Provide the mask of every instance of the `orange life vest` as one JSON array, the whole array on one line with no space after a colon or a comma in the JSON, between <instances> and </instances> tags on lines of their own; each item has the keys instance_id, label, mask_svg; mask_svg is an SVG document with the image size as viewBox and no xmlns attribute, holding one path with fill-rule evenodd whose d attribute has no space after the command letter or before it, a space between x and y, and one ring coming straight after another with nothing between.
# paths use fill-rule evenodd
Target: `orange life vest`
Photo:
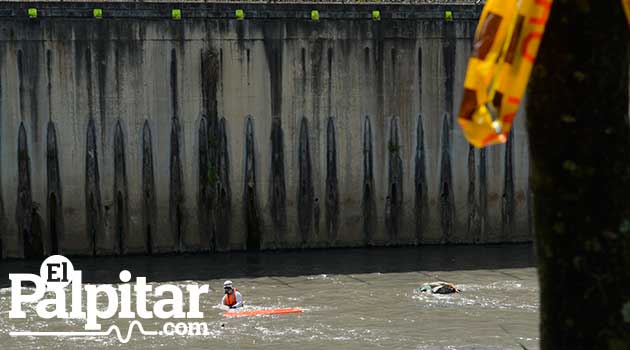
<instances>
[{"instance_id":1,"label":"orange life vest","mask_svg":"<svg viewBox=\"0 0 630 350\"><path fill-rule=\"evenodd\" d=\"M225 297L224 305L229 306L229 307L233 306L237 303L236 294L237 291L236 288L232 288L233 292L230 294L226 294L226 299Z\"/></svg>"}]
</instances>

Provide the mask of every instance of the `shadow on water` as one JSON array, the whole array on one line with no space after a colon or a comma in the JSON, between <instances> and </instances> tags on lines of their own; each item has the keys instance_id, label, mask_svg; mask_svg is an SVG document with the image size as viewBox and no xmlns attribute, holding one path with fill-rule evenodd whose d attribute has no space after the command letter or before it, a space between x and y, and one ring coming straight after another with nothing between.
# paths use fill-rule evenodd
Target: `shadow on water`
<instances>
[{"instance_id":1,"label":"shadow on water","mask_svg":"<svg viewBox=\"0 0 630 350\"><path fill-rule=\"evenodd\" d=\"M271 276L290 276L330 274L393 273L416 271L444 271L535 267L535 260L532 244L511 244L507 245L433 246L389 248L367 248L279 251L217 253L206 255L117 256L113 257L75 257L71 259L75 269L83 271L83 281L89 283L117 283L120 270L129 269L133 276L147 277L148 281L206 280L213 279ZM0 282L2 288L10 286L8 273L30 273L39 274L41 260L12 260L0 262L0 273L4 276Z\"/></svg>"}]
</instances>

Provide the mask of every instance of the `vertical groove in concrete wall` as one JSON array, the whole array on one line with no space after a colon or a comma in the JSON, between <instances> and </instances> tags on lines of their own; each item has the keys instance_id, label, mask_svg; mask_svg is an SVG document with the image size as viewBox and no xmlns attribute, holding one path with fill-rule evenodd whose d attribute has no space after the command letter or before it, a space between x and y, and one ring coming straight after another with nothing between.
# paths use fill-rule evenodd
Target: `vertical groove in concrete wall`
<instances>
[{"instance_id":1,"label":"vertical groove in concrete wall","mask_svg":"<svg viewBox=\"0 0 630 350\"><path fill-rule=\"evenodd\" d=\"M269 78L272 125L271 136L271 180L270 207L272 223L274 230L273 237L269 238L276 246L286 238L286 191L284 167L284 156L283 133L281 123L282 107L283 85L283 62L284 40L278 39L277 32L282 31L282 27L276 23L269 23L263 27L264 46L269 73ZM302 79L302 89L305 89L305 79ZM304 49L302 49L302 60L305 59ZM304 64L301 69L305 69Z\"/></svg>"},{"instance_id":2,"label":"vertical groove in concrete wall","mask_svg":"<svg viewBox=\"0 0 630 350\"><path fill-rule=\"evenodd\" d=\"M172 118L171 123L170 144L171 148L170 159L170 179L169 214L171 227L171 231L173 235L174 249L179 252L183 250L183 236L184 232L183 221L183 198L184 194L183 189L183 170L181 165L180 152L180 140L179 142L180 126L178 118Z\"/></svg>"},{"instance_id":3,"label":"vertical groove in concrete wall","mask_svg":"<svg viewBox=\"0 0 630 350\"><path fill-rule=\"evenodd\" d=\"M251 71L251 51L248 47L248 49L246 49L246 62L247 72L246 70L247 82L248 86L250 85Z\"/></svg>"},{"instance_id":4,"label":"vertical groove in concrete wall","mask_svg":"<svg viewBox=\"0 0 630 350\"><path fill-rule=\"evenodd\" d=\"M443 53L444 71L445 77L444 81L445 85L445 98L444 102L446 107L445 110L449 113L449 117L452 118L453 112L453 94L455 70L456 41L455 32L455 21L443 21L444 33L442 41L443 43L443 48L442 55ZM453 119L449 121L453 124Z\"/></svg>"},{"instance_id":5,"label":"vertical groove in concrete wall","mask_svg":"<svg viewBox=\"0 0 630 350\"><path fill-rule=\"evenodd\" d=\"M283 132L280 117L272 117L271 144L271 201L271 216L273 223L274 230L276 233L276 243L284 242L286 238L286 185L284 165L284 155Z\"/></svg>"},{"instance_id":6,"label":"vertical groove in concrete wall","mask_svg":"<svg viewBox=\"0 0 630 350\"><path fill-rule=\"evenodd\" d=\"M418 108L422 113L422 96L423 92L422 87L422 48L418 46L417 60L418 82L417 93L418 91Z\"/></svg>"},{"instance_id":7,"label":"vertical groove in concrete wall","mask_svg":"<svg viewBox=\"0 0 630 350\"><path fill-rule=\"evenodd\" d=\"M418 114L418 124L416 128L416 152L414 182L416 187L415 198L415 208L414 212L416 227L416 244L421 243L426 227L426 219L428 216L428 210L429 206L428 197L429 196L426 175L424 140L424 127L422 123L422 114ZM418 46L418 53L416 69L418 70L418 110L422 111L422 47Z\"/></svg>"},{"instance_id":8,"label":"vertical groove in concrete wall","mask_svg":"<svg viewBox=\"0 0 630 350\"><path fill-rule=\"evenodd\" d=\"M218 149L216 166L218 173L216 190L217 192L217 202L215 210L216 222L217 227L214 238L214 247L218 250L228 250L230 243L230 224L232 212L232 194L230 186L230 160L228 151L227 134L225 127L225 118L221 118L219 122L217 145Z\"/></svg>"},{"instance_id":9,"label":"vertical groove in concrete wall","mask_svg":"<svg viewBox=\"0 0 630 350\"><path fill-rule=\"evenodd\" d=\"M120 69L121 65L122 65L120 52L120 48L116 47L114 50L114 62L113 66L114 70L114 77L116 100L116 111L120 113L121 89L121 83L122 79Z\"/></svg>"},{"instance_id":10,"label":"vertical groove in concrete wall","mask_svg":"<svg viewBox=\"0 0 630 350\"><path fill-rule=\"evenodd\" d=\"M108 48L109 43L106 39L97 43L95 51L95 58L98 89L99 111L101 139L103 150L105 147L104 140L107 140L106 136L107 128L104 126L107 125L106 120L108 112L108 100L106 88L108 78L107 73L107 69L109 61ZM92 61L89 55L87 58L88 62ZM91 65L88 65L88 69L91 69ZM91 90L91 83L89 88Z\"/></svg>"},{"instance_id":11,"label":"vertical groove in concrete wall","mask_svg":"<svg viewBox=\"0 0 630 350\"><path fill-rule=\"evenodd\" d=\"M509 134L505 149L505 161L503 194L502 199L502 232L504 240L507 240L513 235L514 231L514 187L513 164L513 143L514 131Z\"/></svg>"},{"instance_id":12,"label":"vertical groove in concrete wall","mask_svg":"<svg viewBox=\"0 0 630 350\"><path fill-rule=\"evenodd\" d=\"M47 48L46 53L46 61L47 83L47 94L48 110L48 114L49 120L52 119L52 80L51 82L52 71L51 67L52 63L51 64L52 59L51 50Z\"/></svg>"},{"instance_id":13,"label":"vertical groove in concrete wall","mask_svg":"<svg viewBox=\"0 0 630 350\"><path fill-rule=\"evenodd\" d=\"M310 55L311 71L311 75L310 79L311 83L312 105L312 115L318 118L320 115L320 102L322 95L322 60L323 40L318 38L313 42L311 44L312 50ZM305 80L309 80L308 79L305 75Z\"/></svg>"},{"instance_id":14,"label":"vertical groove in concrete wall","mask_svg":"<svg viewBox=\"0 0 630 350\"><path fill-rule=\"evenodd\" d=\"M369 116L366 116L364 121L363 138L363 175L362 198L362 206L363 228L365 243L371 245L373 243L377 219L374 183L373 166L373 150L371 125Z\"/></svg>"},{"instance_id":15,"label":"vertical groove in concrete wall","mask_svg":"<svg viewBox=\"0 0 630 350\"><path fill-rule=\"evenodd\" d=\"M145 245L145 250L149 255L157 251L157 247L155 243L157 241L154 237L155 232L157 232L157 208L155 182L152 149L152 138L150 126L148 120L145 120L143 128L142 139L142 202L143 222Z\"/></svg>"},{"instance_id":16,"label":"vertical groove in concrete wall","mask_svg":"<svg viewBox=\"0 0 630 350\"><path fill-rule=\"evenodd\" d=\"M17 57L19 85L19 98L20 116L24 122L26 118L27 102L30 115L30 123L29 127L32 135L32 141L35 145L39 143L39 105L38 101L39 83L40 78L39 71L40 60L39 59L39 49L33 49L31 45L27 45L27 54L22 50L18 50Z\"/></svg>"},{"instance_id":17,"label":"vertical groove in concrete wall","mask_svg":"<svg viewBox=\"0 0 630 350\"><path fill-rule=\"evenodd\" d=\"M2 173L2 155L3 141L2 134L0 131L0 227L5 227L5 218L3 190ZM6 247L6 239L5 235L7 230L0 230L0 259L5 257L6 255L5 251ZM3 61L5 60L0 59L0 96L3 96L3 78L2 74L3 70ZM1 130L4 124L3 105L3 98L0 98L0 128ZM0 57L4 57L4 52L0 49Z\"/></svg>"},{"instance_id":18,"label":"vertical groove in concrete wall","mask_svg":"<svg viewBox=\"0 0 630 350\"><path fill-rule=\"evenodd\" d=\"M241 21L236 23L236 25L234 29L236 33L236 43L239 51L242 52L244 49L245 28L245 25L243 21Z\"/></svg>"},{"instance_id":19,"label":"vertical groove in concrete wall","mask_svg":"<svg viewBox=\"0 0 630 350\"><path fill-rule=\"evenodd\" d=\"M475 242L478 238L480 234L481 224L478 207L476 183L476 176L477 168L475 156L475 147L469 144L468 159L468 184L467 203L468 217L467 226L466 241Z\"/></svg>"},{"instance_id":20,"label":"vertical groove in concrete wall","mask_svg":"<svg viewBox=\"0 0 630 350\"><path fill-rule=\"evenodd\" d=\"M208 210L205 212L208 217L208 245L201 245L213 251L216 247L217 224L215 219L218 219L217 210L220 210L217 203L216 191L217 187L215 183L218 172L217 163L219 149L218 134L217 88L219 84L220 57L216 50L212 48L201 51L201 85L203 105L202 106L203 115L206 120L207 134L207 169L208 167L207 180L208 185L207 194Z\"/></svg>"},{"instance_id":21,"label":"vertical groove in concrete wall","mask_svg":"<svg viewBox=\"0 0 630 350\"><path fill-rule=\"evenodd\" d=\"M337 237L339 210L338 186L337 171L336 140L335 131L334 118L330 117L327 124L326 163L326 208L327 238L330 243L333 243Z\"/></svg>"},{"instance_id":22,"label":"vertical groove in concrete wall","mask_svg":"<svg viewBox=\"0 0 630 350\"><path fill-rule=\"evenodd\" d=\"M246 125L246 145L245 154L246 160L244 181L244 195L245 213L247 233L247 250L254 251L259 250L261 245L262 231L261 233L262 226L258 206L256 178L256 163L255 150L254 133L253 118L248 115Z\"/></svg>"},{"instance_id":23,"label":"vertical groove in concrete wall","mask_svg":"<svg viewBox=\"0 0 630 350\"><path fill-rule=\"evenodd\" d=\"M391 66L391 76L392 78L390 79L391 83L390 92L392 96L398 96L398 90L399 82L397 78L397 52L396 48L391 48L390 52Z\"/></svg>"},{"instance_id":24,"label":"vertical groove in concrete wall","mask_svg":"<svg viewBox=\"0 0 630 350\"><path fill-rule=\"evenodd\" d=\"M216 229L214 246L219 250L225 250L229 249L230 237L231 207L231 193L229 173L229 157L227 140L226 123L225 118L221 118L218 127L218 139L217 145L218 149L216 166L218 173L216 188L217 196L215 213L216 217Z\"/></svg>"},{"instance_id":25,"label":"vertical groove in concrete wall","mask_svg":"<svg viewBox=\"0 0 630 350\"><path fill-rule=\"evenodd\" d=\"M332 97L333 85L332 87L333 80L332 73L333 69L332 64L333 66L333 49L329 47L327 51L327 58L328 66L327 64L328 74L328 78L327 101L327 115L330 116L332 115ZM319 220L315 221L319 223Z\"/></svg>"},{"instance_id":26,"label":"vertical groove in concrete wall","mask_svg":"<svg viewBox=\"0 0 630 350\"><path fill-rule=\"evenodd\" d=\"M17 199L16 216L18 231L18 247L23 253L24 257L31 257L40 256L41 241L38 248L38 243L32 229L33 210L30 167L30 158L28 150L26 131L23 123L20 123L18 139L18 184Z\"/></svg>"},{"instance_id":27,"label":"vertical groove in concrete wall","mask_svg":"<svg viewBox=\"0 0 630 350\"><path fill-rule=\"evenodd\" d=\"M61 185L61 179L58 154L56 130L54 124L51 119L48 124L47 129L47 149L46 166L48 209L48 229L49 233L48 238L49 246L48 253L53 254L62 254L64 225L63 224L63 205Z\"/></svg>"},{"instance_id":28,"label":"vertical groove in concrete wall","mask_svg":"<svg viewBox=\"0 0 630 350\"><path fill-rule=\"evenodd\" d=\"M45 246L46 253L52 255L61 254L63 245L63 210L59 168L56 131L52 118L52 60L51 49L46 49L46 63L48 119L46 138L46 160L47 192L46 214L48 225L48 234L45 240L47 243Z\"/></svg>"},{"instance_id":29,"label":"vertical groove in concrete wall","mask_svg":"<svg viewBox=\"0 0 630 350\"><path fill-rule=\"evenodd\" d=\"M534 203L534 197L533 192L530 187L529 189L528 187L527 203L528 209L528 217L529 237L530 239L534 239L535 235L535 227L534 208L535 210Z\"/></svg>"},{"instance_id":30,"label":"vertical groove in concrete wall","mask_svg":"<svg viewBox=\"0 0 630 350\"><path fill-rule=\"evenodd\" d=\"M213 239L211 236L213 232L209 219L211 214L210 207L210 192L217 179L216 169L209 167L209 151L208 128L206 118L202 117L199 124L198 135L198 183L197 206L197 214L199 233L202 250L213 250Z\"/></svg>"},{"instance_id":31,"label":"vertical groove in concrete wall","mask_svg":"<svg viewBox=\"0 0 630 350\"><path fill-rule=\"evenodd\" d=\"M535 210L534 201L534 192L532 189L531 181L528 180L532 177L533 166L531 159L528 167L527 182L527 187L525 188L525 192L527 208L527 231L529 239L534 240L536 231L536 224L534 214ZM529 139L527 139L527 149L529 152ZM524 137L527 138L527 136Z\"/></svg>"},{"instance_id":32,"label":"vertical groove in concrete wall","mask_svg":"<svg viewBox=\"0 0 630 350\"><path fill-rule=\"evenodd\" d=\"M454 202L454 197L452 181L452 171L450 155L451 149L450 134L450 115L446 112L443 117L443 122L441 148L440 179L440 188L439 192L440 196L440 213L442 233L441 243L450 243L453 232L454 217L455 213Z\"/></svg>"},{"instance_id":33,"label":"vertical groove in concrete wall","mask_svg":"<svg viewBox=\"0 0 630 350\"><path fill-rule=\"evenodd\" d=\"M225 66L224 63L224 59L223 48L219 48L219 61L217 67L217 72L222 72ZM223 77L224 76L220 75L217 88L221 93L221 97L223 98L225 97L224 92L225 92L224 88Z\"/></svg>"},{"instance_id":34,"label":"vertical groove in concrete wall","mask_svg":"<svg viewBox=\"0 0 630 350\"><path fill-rule=\"evenodd\" d=\"M314 194L313 207L313 220L312 231L311 235L313 239L314 240L318 238L320 233L320 223L321 213L320 202L319 197Z\"/></svg>"},{"instance_id":35,"label":"vertical groove in concrete wall","mask_svg":"<svg viewBox=\"0 0 630 350\"><path fill-rule=\"evenodd\" d=\"M369 47L365 47L364 50L364 72L369 72L370 70L370 49Z\"/></svg>"},{"instance_id":36,"label":"vertical groove in concrete wall","mask_svg":"<svg viewBox=\"0 0 630 350\"><path fill-rule=\"evenodd\" d=\"M478 243L484 240L483 234L484 234L487 227L487 202L488 198L487 191L487 148L482 148L479 152L479 205L480 229L477 236L474 237L474 242Z\"/></svg>"},{"instance_id":37,"label":"vertical groove in concrete wall","mask_svg":"<svg viewBox=\"0 0 630 350\"><path fill-rule=\"evenodd\" d=\"M281 108L282 106L283 70L283 42L285 41L276 38L272 39L274 33L270 33L275 26L271 23L263 27L264 46L269 72L271 109L272 117L280 117L282 112Z\"/></svg>"},{"instance_id":38,"label":"vertical groove in concrete wall","mask_svg":"<svg viewBox=\"0 0 630 350\"><path fill-rule=\"evenodd\" d=\"M180 123L178 117L179 112L178 103L178 86L177 82L178 78L177 69L177 56L174 48L171 52L170 77L171 103L172 111L170 143L171 148L170 159L170 185L169 212L171 227L171 231L173 235L175 251L179 252L183 251L184 221L184 210L183 206L184 198L183 171L180 156Z\"/></svg>"},{"instance_id":39,"label":"vertical groove in concrete wall","mask_svg":"<svg viewBox=\"0 0 630 350\"><path fill-rule=\"evenodd\" d=\"M301 121L299 140L298 161L299 166L298 201L298 224L300 236L303 246L308 242L311 234L313 215L314 191L312 179L312 168L310 154L308 124L307 120L304 116Z\"/></svg>"},{"instance_id":40,"label":"vertical groove in concrete wall","mask_svg":"<svg viewBox=\"0 0 630 350\"><path fill-rule=\"evenodd\" d=\"M201 52L201 88L203 104L202 109L203 113L207 120L207 126L209 130L208 136L211 147L213 143L213 137L215 137L218 127L217 92L220 78L219 75L220 64L219 59L219 55L216 50L212 48L209 48ZM210 159L211 165L214 159Z\"/></svg>"},{"instance_id":41,"label":"vertical groove in concrete wall","mask_svg":"<svg viewBox=\"0 0 630 350\"><path fill-rule=\"evenodd\" d=\"M372 26L373 30L373 49L375 70L374 68L376 84L376 109L375 118L385 118L384 111L385 107L384 78L384 63L385 49L384 38L380 25Z\"/></svg>"},{"instance_id":42,"label":"vertical groove in concrete wall","mask_svg":"<svg viewBox=\"0 0 630 350\"><path fill-rule=\"evenodd\" d=\"M17 59L18 81L18 91L19 105L20 117L23 121L24 117L24 89L25 91L24 84L24 79L23 58L23 54L22 50L17 50Z\"/></svg>"},{"instance_id":43,"label":"vertical groove in concrete wall","mask_svg":"<svg viewBox=\"0 0 630 350\"><path fill-rule=\"evenodd\" d=\"M39 144L39 108L38 97L40 76L39 75L39 50L31 45L25 45L26 55L23 50L18 50L17 57L19 88L19 101L21 124L18 142L22 159L18 157L19 165L19 174L18 183L22 191L29 191L30 209L27 213L25 201L20 203L21 212L23 222L29 221L28 226L23 226L18 232L24 236L23 247L25 257L40 257L44 255L43 228L43 220L38 212L39 206L32 203L31 165L25 126L27 102L30 115L30 121L29 125L33 144ZM28 177L23 179L22 176ZM20 135L22 138L20 143Z\"/></svg>"},{"instance_id":44,"label":"vertical groove in concrete wall","mask_svg":"<svg viewBox=\"0 0 630 350\"><path fill-rule=\"evenodd\" d=\"M113 197L115 201L114 215L115 219L115 244L114 251L119 254L126 254L126 240L130 233L129 230L128 191L126 165L126 157L124 141L124 137L120 120L117 120L114 136L114 186Z\"/></svg>"},{"instance_id":45,"label":"vertical groove in concrete wall","mask_svg":"<svg viewBox=\"0 0 630 350\"><path fill-rule=\"evenodd\" d=\"M89 117L92 118L94 117L93 86L92 65L91 50L88 48L85 53L85 60L87 84L87 94ZM77 60L77 66L80 66L81 62L80 60ZM77 55L81 54L79 50L77 50ZM76 71L80 74L80 70Z\"/></svg>"},{"instance_id":46,"label":"vertical groove in concrete wall","mask_svg":"<svg viewBox=\"0 0 630 350\"><path fill-rule=\"evenodd\" d=\"M415 190L415 206L414 210L415 218L415 234L416 243L421 243L426 226L426 221L428 210L428 187L426 177L425 153L423 119L421 113L417 119L416 145L415 160L415 172L414 176Z\"/></svg>"},{"instance_id":47,"label":"vertical groove in concrete wall","mask_svg":"<svg viewBox=\"0 0 630 350\"><path fill-rule=\"evenodd\" d=\"M402 216L403 188L403 165L401 155L401 145L399 139L399 129L397 117L392 117L390 123L390 135L388 145L388 156L389 160L388 173L388 195L386 201L386 205L385 216L388 235L391 243L397 243L398 238L400 231Z\"/></svg>"},{"instance_id":48,"label":"vertical groove in concrete wall","mask_svg":"<svg viewBox=\"0 0 630 350\"><path fill-rule=\"evenodd\" d=\"M305 48L301 48L301 62L300 66L302 73L301 77L302 77L301 85L302 105L303 109L306 105L306 87L307 83L306 66L306 50Z\"/></svg>"},{"instance_id":49,"label":"vertical groove in concrete wall","mask_svg":"<svg viewBox=\"0 0 630 350\"><path fill-rule=\"evenodd\" d=\"M86 162L85 197L87 204L87 232L90 252L94 255L98 254L100 249L100 242L102 238L101 234L102 210L101 194L100 189L100 180L98 162L97 141L94 118L90 118L88 122L87 135L86 140L87 144L86 155Z\"/></svg>"},{"instance_id":50,"label":"vertical groove in concrete wall","mask_svg":"<svg viewBox=\"0 0 630 350\"><path fill-rule=\"evenodd\" d=\"M170 89L172 113L172 118L176 120L179 116L178 93L178 71L177 54L175 49L171 49L170 72Z\"/></svg>"}]
</instances>

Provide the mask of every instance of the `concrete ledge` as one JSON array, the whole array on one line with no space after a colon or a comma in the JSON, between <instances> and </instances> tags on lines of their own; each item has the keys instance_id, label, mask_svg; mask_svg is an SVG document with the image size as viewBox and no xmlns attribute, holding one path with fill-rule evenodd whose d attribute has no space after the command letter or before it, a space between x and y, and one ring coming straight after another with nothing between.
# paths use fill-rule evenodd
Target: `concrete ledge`
<instances>
[{"instance_id":1,"label":"concrete ledge","mask_svg":"<svg viewBox=\"0 0 630 350\"><path fill-rule=\"evenodd\" d=\"M93 8L102 8L102 18L125 18L170 19L172 8L181 9L181 20L207 18L235 18L235 9L243 9L245 13L245 19L300 19L311 20L310 15L311 11L315 9L320 12L320 20L343 19L360 19L371 20L373 10L380 10L382 20L392 19L397 20L432 19L444 20L446 10L453 12L453 20L475 20L479 17L482 5L454 4L445 5L423 4L385 4L381 3L347 4L283 3L278 4L258 3L146 3L124 2L0 2L0 17L10 17L14 19L35 20L42 18L93 18ZM27 12L29 8L37 8L37 18L29 18Z\"/></svg>"}]
</instances>

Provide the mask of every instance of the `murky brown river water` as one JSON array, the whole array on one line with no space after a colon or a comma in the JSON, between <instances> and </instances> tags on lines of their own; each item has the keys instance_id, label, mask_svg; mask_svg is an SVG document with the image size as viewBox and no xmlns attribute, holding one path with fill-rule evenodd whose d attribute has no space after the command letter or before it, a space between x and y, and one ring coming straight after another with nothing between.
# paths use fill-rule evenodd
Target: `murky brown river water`
<instances>
[{"instance_id":1,"label":"murky brown river water","mask_svg":"<svg viewBox=\"0 0 630 350\"><path fill-rule=\"evenodd\" d=\"M538 349L538 285L531 245L438 247L304 251L251 254L242 253L184 256L130 257L88 259L82 258L71 259L76 269L84 271L84 283L116 283L120 270L129 269L134 277L145 275L153 287L167 283L183 286L190 284L210 284L211 292L200 299L200 310L205 313L202 322L208 323L208 334L203 336L142 336L135 327L128 343L121 343L116 336L12 337L10 331L83 331L84 320L42 320L34 313L34 305L27 305L28 318L19 320L9 318L11 303L8 273L26 272L38 273L41 261L18 261L0 262L0 341L2 349L283 349ZM223 279L232 279L245 298L247 309L282 307L298 307L304 310L302 314L227 318L219 305ZM444 280L457 284L463 292L455 295L430 295L418 293L417 289L422 282ZM166 320L142 320L145 330L161 330ZM129 320L103 320L104 329L113 324L120 325L124 337L129 327ZM153 304L158 298L151 294L149 304Z\"/></svg>"}]
</instances>

